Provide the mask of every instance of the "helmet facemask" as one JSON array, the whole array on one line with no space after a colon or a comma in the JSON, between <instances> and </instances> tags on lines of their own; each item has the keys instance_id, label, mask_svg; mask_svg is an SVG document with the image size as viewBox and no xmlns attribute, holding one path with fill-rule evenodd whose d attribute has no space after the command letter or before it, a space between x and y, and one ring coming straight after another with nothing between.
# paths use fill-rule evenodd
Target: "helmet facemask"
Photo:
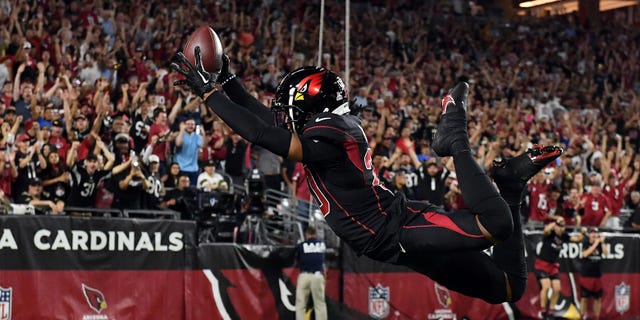
<instances>
[{"instance_id":1,"label":"helmet facemask","mask_svg":"<svg viewBox=\"0 0 640 320\"><path fill-rule=\"evenodd\" d=\"M276 125L287 129L299 135L301 130L308 118L313 113L306 112L301 108L295 105L293 100L296 92L296 87L291 87L289 91L289 98L287 103L281 103L276 100L272 100L272 111L275 117L274 122Z\"/></svg>"}]
</instances>

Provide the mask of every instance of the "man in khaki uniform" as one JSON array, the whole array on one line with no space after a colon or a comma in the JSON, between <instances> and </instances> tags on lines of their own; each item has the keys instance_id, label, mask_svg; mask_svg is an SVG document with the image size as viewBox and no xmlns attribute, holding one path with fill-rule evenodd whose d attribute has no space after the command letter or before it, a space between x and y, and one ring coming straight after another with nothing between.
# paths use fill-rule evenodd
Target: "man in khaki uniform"
<instances>
[{"instance_id":1,"label":"man in khaki uniform","mask_svg":"<svg viewBox=\"0 0 640 320\"><path fill-rule=\"evenodd\" d=\"M316 320L323 320L327 319L327 312L325 300L325 284L324 261L326 246L324 241L316 239L316 228L310 225L305 231L305 236L306 240L298 245L296 253L300 273L297 280L295 309L296 307L296 320L305 320L305 311L308 301L309 295L313 296L313 302Z\"/></svg>"}]
</instances>

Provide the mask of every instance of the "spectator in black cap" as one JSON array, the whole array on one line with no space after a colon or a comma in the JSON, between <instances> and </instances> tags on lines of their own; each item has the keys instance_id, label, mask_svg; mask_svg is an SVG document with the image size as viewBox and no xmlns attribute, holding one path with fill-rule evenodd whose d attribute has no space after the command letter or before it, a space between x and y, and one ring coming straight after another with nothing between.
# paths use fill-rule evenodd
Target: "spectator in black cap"
<instances>
[{"instance_id":1,"label":"spectator in black cap","mask_svg":"<svg viewBox=\"0 0 640 320\"><path fill-rule=\"evenodd\" d=\"M598 234L598 228L594 227L589 227L587 236L582 243L581 275L580 280L581 293L580 306L582 317L586 319L589 312L588 307L589 300L592 300L592 315L587 319L599 319L601 311L601 302L603 290L601 276L602 278L601 263L602 259L609 253L608 248L605 244L605 236Z\"/></svg>"},{"instance_id":2,"label":"spectator in black cap","mask_svg":"<svg viewBox=\"0 0 640 320\"><path fill-rule=\"evenodd\" d=\"M206 191L228 191L228 185L224 178L221 174L216 172L216 168L217 164L215 160L208 160L204 165L204 171L198 176L197 183L197 188Z\"/></svg>"},{"instance_id":3,"label":"spectator in black cap","mask_svg":"<svg viewBox=\"0 0 640 320\"><path fill-rule=\"evenodd\" d=\"M416 169L417 182L415 188L415 200L427 201L436 205L443 206L445 202L445 195L447 191L445 184L446 179L450 171L444 166L440 170L438 166L435 157L423 162L420 162L414 152L412 152L411 157Z\"/></svg>"},{"instance_id":4,"label":"spectator in black cap","mask_svg":"<svg viewBox=\"0 0 640 320\"><path fill-rule=\"evenodd\" d=\"M131 154L131 140L128 134L124 133L120 133L115 136L113 143L113 152L115 155L116 160L116 164L120 164L126 162L130 158Z\"/></svg>"},{"instance_id":5,"label":"spectator in black cap","mask_svg":"<svg viewBox=\"0 0 640 320\"><path fill-rule=\"evenodd\" d=\"M37 214L48 214L46 213L59 214L64 211L64 202L60 200L55 202L46 197L46 195L43 195L43 190L42 181L38 178L29 179L28 185L28 189L22 193L16 202L19 204L25 204L34 206Z\"/></svg>"},{"instance_id":6,"label":"spectator in black cap","mask_svg":"<svg viewBox=\"0 0 640 320\"><path fill-rule=\"evenodd\" d=\"M55 119L57 120L52 121L52 124L50 136L48 142L52 145L56 147L57 151L61 158L63 162L66 162L67 153L71 145L69 143L67 139L64 135L65 134L64 125L60 119Z\"/></svg>"},{"instance_id":7,"label":"spectator in black cap","mask_svg":"<svg viewBox=\"0 0 640 320\"><path fill-rule=\"evenodd\" d=\"M245 155L248 144L242 137L235 133L231 133L229 138L226 142L226 151L227 149L224 165L224 172L231 176L235 184L242 184L246 175L246 172L244 164Z\"/></svg>"},{"instance_id":8,"label":"spectator in black cap","mask_svg":"<svg viewBox=\"0 0 640 320\"><path fill-rule=\"evenodd\" d=\"M559 257L562 244L568 242L581 242L584 238L583 234L571 235L565 233L565 219L561 216L557 215L548 217L554 220L546 225L545 224L542 245L538 255L535 260L534 267L534 272L540 285L540 311L542 316L552 315L555 311L561 289L561 282L559 276ZM549 299L549 290L552 291Z\"/></svg>"}]
</instances>

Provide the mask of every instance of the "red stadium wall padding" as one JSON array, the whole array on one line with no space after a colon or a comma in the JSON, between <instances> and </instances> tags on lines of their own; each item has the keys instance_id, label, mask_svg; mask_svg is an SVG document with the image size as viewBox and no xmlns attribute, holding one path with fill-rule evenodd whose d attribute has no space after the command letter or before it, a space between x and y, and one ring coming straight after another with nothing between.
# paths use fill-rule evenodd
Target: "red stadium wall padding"
<instances>
[{"instance_id":1,"label":"red stadium wall padding","mask_svg":"<svg viewBox=\"0 0 640 320\"><path fill-rule=\"evenodd\" d=\"M11 303L13 319L185 319L184 272L179 270L94 271L80 270L59 271L46 270L13 271L1 270L0 275L0 287L12 290Z\"/></svg>"},{"instance_id":2,"label":"red stadium wall padding","mask_svg":"<svg viewBox=\"0 0 640 320\"><path fill-rule=\"evenodd\" d=\"M543 238L540 232L530 232L525 237L529 275L527 289L522 299L515 304L501 305L490 305L478 299L472 299L441 287L426 277L403 267L380 263L364 257L356 257L349 249L343 250L344 290L344 303L355 310L374 317L376 305L380 309L379 313L400 319L433 319L444 318L449 319L467 316L471 319L508 319L512 314L515 319L538 319L539 305L539 286L532 271L537 251ZM601 319L640 319L640 304L638 303L640 286L640 238L635 235L606 234L610 253L602 262L604 292ZM581 243L565 243L561 251L561 278L564 307L555 315L568 317L570 305L578 306L580 297L579 279ZM447 300L443 296L450 296L450 303L446 308ZM377 291L381 291L384 296L377 295ZM621 291L615 287L627 289ZM386 299L387 303L379 302Z\"/></svg>"},{"instance_id":3,"label":"red stadium wall padding","mask_svg":"<svg viewBox=\"0 0 640 320\"><path fill-rule=\"evenodd\" d=\"M185 301L185 270L192 269L195 262L195 224L191 222L175 222L147 220L40 216L0 216L0 319L184 319L187 308Z\"/></svg>"},{"instance_id":4,"label":"red stadium wall padding","mask_svg":"<svg viewBox=\"0 0 640 320\"><path fill-rule=\"evenodd\" d=\"M190 291L198 294L187 294L187 304L191 306L187 312L187 319L202 319L203 314L211 315L211 319L223 319L227 317L234 319L293 319L295 315L295 287L297 283L298 270L293 268L293 247L276 247L272 246L250 247L212 244L214 245L201 245L198 250L199 267L204 269L189 272L187 282ZM326 295L328 300L336 302L339 298L339 284L341 273L336 268L336 254L327 254L327 266ZM341 318L339 308L331 308L330 313L336 318Z\"/></svg>"},{"instance_id":5,"label":"red stadium wall padding","mask_svg":"<svg viewBox=\"0 0 640 320\"><path fill-rule=\"evenodd\" d=\"M246 246L230 244L197 244L195 223L175 221L37 216L0 216L0 319L279 319L294 319L295 289L298 272L294 267L293 247L275 246ZM538 284L530 272L527 290L523 298L515 304L491 305L444 288L426 277L403 267L376 262L364 257L358 257L346 247L339 252L328 252L326 258L328 268L326 296L330 319L463 319L535 319L539 310ZM610 253L602 262L604 291L602 319L640 319L640 237L634 235L606 234ZM561 260L562 301L567 305L555 315L568 315L579 299L580 244L563 244ZM531 271L542 234L534 232L525 236L528 264Z\"/></svg>"},{"instance_id":6,"label":"red stadium wall padding","mask_svg":"<svg viewBox=\"0 0 640 320\"><path fill-rule=\"evenodd\" d=\"M415 273L408 272L406 273L377 273L345 274L344 282L345 298L344 303L361 312L373 316L378 315L382 318L395 319L460 319L465 316L475 319L508 319L502 305L490 305L478 299L470 298L444 288L425 276ZM387 303L379 303L377 298L372 296L371 291L381 291L388 295Z\"/></svg>"},{"instance_id":7,"label":"red stadium wall padding","mask_svg":"<svg viewBox=\"0 0 640 320\"><path fill-rule=\"evenodd\" d=\"M601 319L640 319L640 306L638 303L639 296L637 291L640 287L640 273L609 273L602 276L603 289ZM536 319L539 305L539 286L533 273L529 273L527 290L523 298L516 303L517 308L523 316L523 318ZM562 285L562 295L567 301L575 304L579 304L580 297L579 274L573 274L573 280L568 274L563 273L560 278ZM626 295L616 294L616 286L621 286L622 284L628 285L631 291ZM621 311L616 310L616 300L617 296L622 301L620 305ZM577 296L574 296L573 287L575 287ZM624 299L628 299L626 304Z\"/></svg>"},{"instance_id":8,"label":"red stadium wall padding","mask_svg":"<svg viewBox=\"0 0 640 320\"><path fill-rule=\"evenodd\" d=\"M187 291L186 297L189 307L186 313L186 319L203 319L203 315L207 315L206 319L222 319L226 315L233 319L269 319L290 318L294 316L295 296L295 288L298 272L291 270L283 270L282 288L280 284L276 290L271 290L268 280L260 270L223 270L218 272L208 269L188 272ZM338 292L339 271L335 270L329 270L327 278L327 293L328 299L337 300L334 294Z\"/></svg>"}]
</instances>

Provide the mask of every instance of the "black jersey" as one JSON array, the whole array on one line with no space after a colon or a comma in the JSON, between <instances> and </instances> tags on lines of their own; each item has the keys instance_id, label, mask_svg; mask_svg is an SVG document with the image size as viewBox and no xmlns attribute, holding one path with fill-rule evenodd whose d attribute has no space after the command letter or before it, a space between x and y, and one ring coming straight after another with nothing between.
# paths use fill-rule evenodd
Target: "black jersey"
<instances>
[{"instance_id":1,"label":"black jersey","mask_svg":"<svg viewBox=\"0 0 640 320\"><path fill-rule=\"evenodd\" d=\"M538 258L551 263L555 263L559 262L559 253L562 248L562 244L569 241L570 237L567 233L563 233L560 235L556 234L554 230L551 230L550 234L544 237Z\"/></svg>"},{"instance_id":2,"label":"black jersey","mask_svg":"<svg viewBox=\"0 0 640 320\"><path fill-rule=\"evenodd\" d=\"M34 155L24 168L20 168L19 163L29 155L23 153L18 150L15 156L15 165L18 171L18 175L17 179L13 182L12 187L12 193L15 197L14 201L18 199L22 192L28 191L28 186L29 180L38 177L40 164L37 155Z\"/></svg>"},{"instance_id":3,"label":"black jersey","mask_svg":"<svg viewBox=\"0 0 640 320\"><path fill-rule=\"evenodd\" d=\"M130 129L129 135L133 138L134 145L134 149L137 153L141 153L147 145L148 139L148 133L152 124L152 120L145 118L139 113L137 112L133 119L133 124Z\"/></svg>"},{"instance_id":4,"label":"black jersey","mask_svg":"<svg viewBox=\"0 0 640 320\"><path fill-rule=\"evenodd\" d=\"M343 116L330 113L321 113L314 116L306 123L300 136L303 150L303 159L310 191L314 195L327 222L336 234L343 239L359 254L372 253L379 249L381 242L389 241L389 235L383 232L393 213L391 209L395 199L394 194L382 185L374 171L372 160L372 151L357 117L348 115ZM392 234L398 230L390 230Z\"/></svg>"},{"instance_id":5,"label":"black jersey","mask_svg":"<svg viewBox=\"0 0 640 320\"><path fill-rule=\"evenodd\" d=\"M599 243L591 254L587 257L583 257L581 260L581 275L584 277L601 277L602 275L600 265L601 265L602 257L603 250L602 243ZM586 250L592 245L589 240L586 236L582 243L582 250Z\"/></svg>"},{"instance_id":6,"label":"black jersey","mask_svg":"<svg viewBox=\"0 0 640 320\"><path fill-rule=\"evenodd\" d=\"M442 170L438 171L435 176L430 176L427 171L427 166L421 165L415 174L415 200L428 201L434 205L443 206L444 204L444 197L446 192L445 180L446 176Z\"/></svg>"},{"instance_id":7,"label":"black jersey","mask_svg":"<svg viewBox=\"0 0 640 320\"><path fill-rule=\"evenodd\" d=\"M110 171L101 170L97 170L93 175L89 175L83 166L77 164L71 169L70 189L69 198L66 205L73 207L95 207L95 198L97 187L101 181L110 175Z\"/></svg>"},{"instance_id":8,"label":"black jersey","mask_svg":"<svg viewBox=\"0 0 640 320\"><path fill-rule=\"evenodd\" d=\"M157 173L155 174L150 174L146 177L149 184L149 188L146 191L144 207L148 209L157 209L160 204L161 200L161 196L163 192L163 185L161 180Z\"/></svg>"},{"instance_id":9,"label":"black jersey","mask_svg":"<svg viewBox=\"0 0 640 320\"><path fill-rule=\"evenodd\" d=\"M44 193L39 196L35 196L31 195L28 191L25 191L19 196L17 201L15 203L29 205L30 202L34 200L40 200L44 201L49 200L48 195L44 194ZM33 206L35 211L35 214L39 215L43 215L48 213L51 209L49 206L45 205L43 206Z\"/></svg>"}]
</instances>

